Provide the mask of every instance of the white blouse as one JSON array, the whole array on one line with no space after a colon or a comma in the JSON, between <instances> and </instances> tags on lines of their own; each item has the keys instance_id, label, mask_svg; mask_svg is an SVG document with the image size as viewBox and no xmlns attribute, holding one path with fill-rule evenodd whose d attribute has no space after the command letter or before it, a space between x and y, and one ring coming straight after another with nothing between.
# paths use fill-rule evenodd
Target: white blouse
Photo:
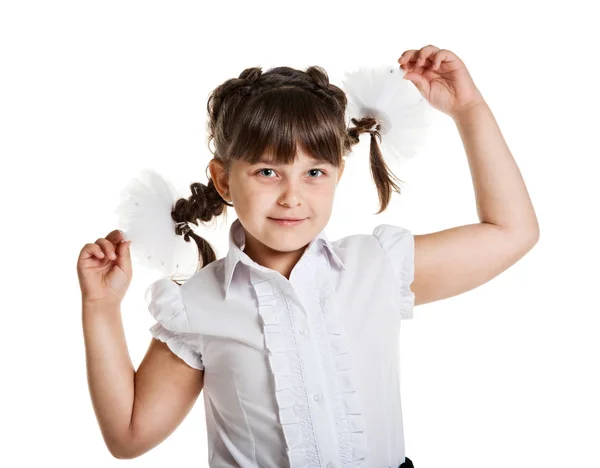
<instances>
[{"instance_id":1,"label":"white blouse","mask_svg":"<svg viewBox=\"0 0 600 468\"><path fill-rule=\"evenodd\" d=\"M166 343L172 351L192 367L204 370L204 396L210 466L278 468L285 467L343 467L396 468L405 461L405 451L399 379L399 335L401 319L413 318L414 294L410 291L414 270L414 238L410 231L401 227L383 224L376 227L371 235L351 235L331 243L323 231L311 242L287 279L278 272L257 264L244 252L245 234L237 218L230 228L228 254L197 272L180 287L168 278L161 278L150 286L149 310L157 322L150 330L154 337Z\"/></svg>"}]
</instances>

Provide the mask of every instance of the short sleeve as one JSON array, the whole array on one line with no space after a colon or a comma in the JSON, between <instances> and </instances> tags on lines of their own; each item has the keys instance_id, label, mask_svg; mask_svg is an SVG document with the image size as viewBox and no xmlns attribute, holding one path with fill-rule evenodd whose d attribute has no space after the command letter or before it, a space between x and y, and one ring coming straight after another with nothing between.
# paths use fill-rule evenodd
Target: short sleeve
<instances>
[{"instance_id":1,"label":"short sleeve","mask_svg":"<svg viewBox=\"0 0 600 468\"><path fill-rule=\"evenodd\" d=\"M385 255L389 261L395 276L394 280L397 286L393 288L397 296L396 303L400 311L401 318L406 319L412 319L414 306L414 293L411 291L410 286L414 279L414 236L408 229L398 226L383 224L375 227L372 234L377 238Z\"/></svg>"},{"instance_id":2,"label":"short sleeve","mask_svg":"<svg viewBox=\"0 0 600 468\"><path fill-rule=\"evenodd\" d=\"M181 295L181 287L169 278L162 278L150 285L146 292L146 299L150 313L157 322L150 329L152 336L168 345L169 349L191 367L202 370L204 369L201 354L195 351L190 343L191 334L189 329L186 312ZM151 293L148 301L148 293Z\"/></svg>"}]
</instances>

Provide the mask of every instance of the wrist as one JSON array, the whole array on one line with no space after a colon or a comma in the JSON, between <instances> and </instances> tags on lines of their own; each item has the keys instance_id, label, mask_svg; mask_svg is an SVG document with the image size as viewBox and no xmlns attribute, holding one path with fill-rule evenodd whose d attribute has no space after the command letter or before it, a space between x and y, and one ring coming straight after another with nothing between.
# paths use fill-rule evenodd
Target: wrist
<instances>
[{"instance_id":1,"label":"wrist","mask_svg":"<svg viewBox=\"0 0 600 468\"><path fill-rule=\"evenodd\" d=\"M120 313L121 302L119 301L107 299L90 300L86 299L82 299L82 312L85 314L94 314L98 313L105 314L109 313L109 311L115 311Z\"/></svg>"},{"instance_id":2,"label":"wrist","mask_svg":"<svg viewBox=\"0 0 600 468\"><path fill-rule=\"evenodd\" d=\"M457 123L463 120L467 119L475 112L477 112L481 109L487 107L487 103L486 102L479 92L478 92L476 97L472 100L462 106L450 115L453 120Z\"/></svg>"}]
</instances>

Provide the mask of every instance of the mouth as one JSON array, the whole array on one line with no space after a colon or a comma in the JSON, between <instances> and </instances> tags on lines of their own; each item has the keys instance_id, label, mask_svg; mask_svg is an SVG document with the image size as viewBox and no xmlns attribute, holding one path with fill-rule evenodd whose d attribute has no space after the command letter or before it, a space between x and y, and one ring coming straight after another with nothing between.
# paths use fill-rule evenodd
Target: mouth
<instances>
[{"instance_id":1,"label":"mouth","mask_svg":"<svg viewBox=\"0 0 600 468\"><path fill-rule=\"evenodd\" d=\"M301 224L302 222L306 220L306 218L267 218L271 220L272 220L281 225L286 226L293 226Z\"/></svg>"}]
</instances>

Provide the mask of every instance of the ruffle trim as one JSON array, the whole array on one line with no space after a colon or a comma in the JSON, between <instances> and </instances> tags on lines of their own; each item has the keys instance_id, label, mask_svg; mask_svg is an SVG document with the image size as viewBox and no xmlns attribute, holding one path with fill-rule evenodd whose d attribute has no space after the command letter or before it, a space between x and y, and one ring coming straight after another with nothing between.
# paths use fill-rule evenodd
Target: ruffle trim
<instances>
[{"instance_id":1,"label":"ruffle trim","mask_svg":"<svg viewBox=\"0 0 600 468\"><path fill-rule=\"evenodd\" d=\"M414 316L414 308L415 294L411 291L410 286L414 279L414 236L408 229L398 226L384 224L374 227L373 234L379 242L390 263L395 275L399 282L399 288L394 288L395 298L394 303L403 319L412 319Z\"/></svg>"},{"instance_id":2,"label":"ruffle trim","mask_svg":"<svg viewBox=\"0 0 600 468\"><path fill-rule=\"evenodd\" d=\"M190 332L185 309L181 295L181 287L168 278L161 278L153 283L146 289L145 298L148 303L148 308L151 314L157 322L150 329L152 336L167 344L170 350L190 366L197 369L204 370L201 355L197 352L186 342L185 334ZM148 293L151 295L149 300Z\"/></svg>"},{"instance_id":3,"label":"ruffle trim","mask_svg":"<svg viewBox=\"0 0 600 468\"><path fill-rule=\"evenodd\" d=\"M317 338L327 377L339 446L340 459L342 467L353 467L360 466L365 463L368 452L364 419L361 402L356 387L356 378L353 366L354 360L351 353L349 344L340 320L340 314L331 280L329 268L325 258L321 256L313 260L319 263L317 273L310 285L308 296L319 300L318 306L324 318L324 329L320 326L316 327Z\"/></svg>"},{"instance_id":4,"label":"ruffle trim","mask_svg":"<svg viewBox=\"0 0 600 468\"><path fill-rule=\"evenodd\" d=\"M274 377L276 398L291 468L320 465L320 461L310 414L310 405L303 377L303 373L291 317L284 307L278 306L277 295L285 302L285 296L271 281L252 272L252 283L257 294L259 314L263 323L263 330L271 371ZM315 300L314 306L326 319L315 324L314 332L327 377L327 392L333 412L340 458L342 467L354 467L364 464L368 452L365 430L365 423L358 394L356 390L353 362L348 342L339 321L339 313L334 299L325 257L319 256L308 261L320 262L307 291L308 300ZM318 281L328 281L323 294L318 287Z\"/></svg>"},{"instance_id":5,"label":"ruffle trim","mask_svg":"<svg viewBox=\"0 0 600 468\"><path fill-rule=\"evenodd\" d=\"M146 291L145 298L148 303L148 308L152 316L169 330L176 332L189 332L189 328L185 309L181 295L181 287L168 278L161 278L150 285ZM152 296L148 299L148 293Z\"/></svg>"},{"instance_id":6,"label":"ruffle trim","mask_svg":"<svg viewBox=\"0 0 600 468\"><path fill-rule=\"evenodd\" d=\"M161 323L155 323L150 329L152 336L167 344L170 350L179 357L191 367L201 370L204 370L203 362L200 354L196 352L185 342L181 336L176 334L162 326Z\"/></svg>"},{"instance_id":7,"label":"ruffle trim","mask_svg":"<svg viewBox=\"0 0 600 468\"><path fill-rule=\"evenodd\" d=\"M290 467L295 468L319 465L319 456L312 424L308 399L304 386L303 372L295 341L295 337L289 312L277 307L277 300L275 296L275 285L252 270L251 275L251 280L258 298L258 310L263 323L263 330L270 368L274 378L276 400L278 405L279 417L283 430Z\"/></svg>"}]
</instances>

